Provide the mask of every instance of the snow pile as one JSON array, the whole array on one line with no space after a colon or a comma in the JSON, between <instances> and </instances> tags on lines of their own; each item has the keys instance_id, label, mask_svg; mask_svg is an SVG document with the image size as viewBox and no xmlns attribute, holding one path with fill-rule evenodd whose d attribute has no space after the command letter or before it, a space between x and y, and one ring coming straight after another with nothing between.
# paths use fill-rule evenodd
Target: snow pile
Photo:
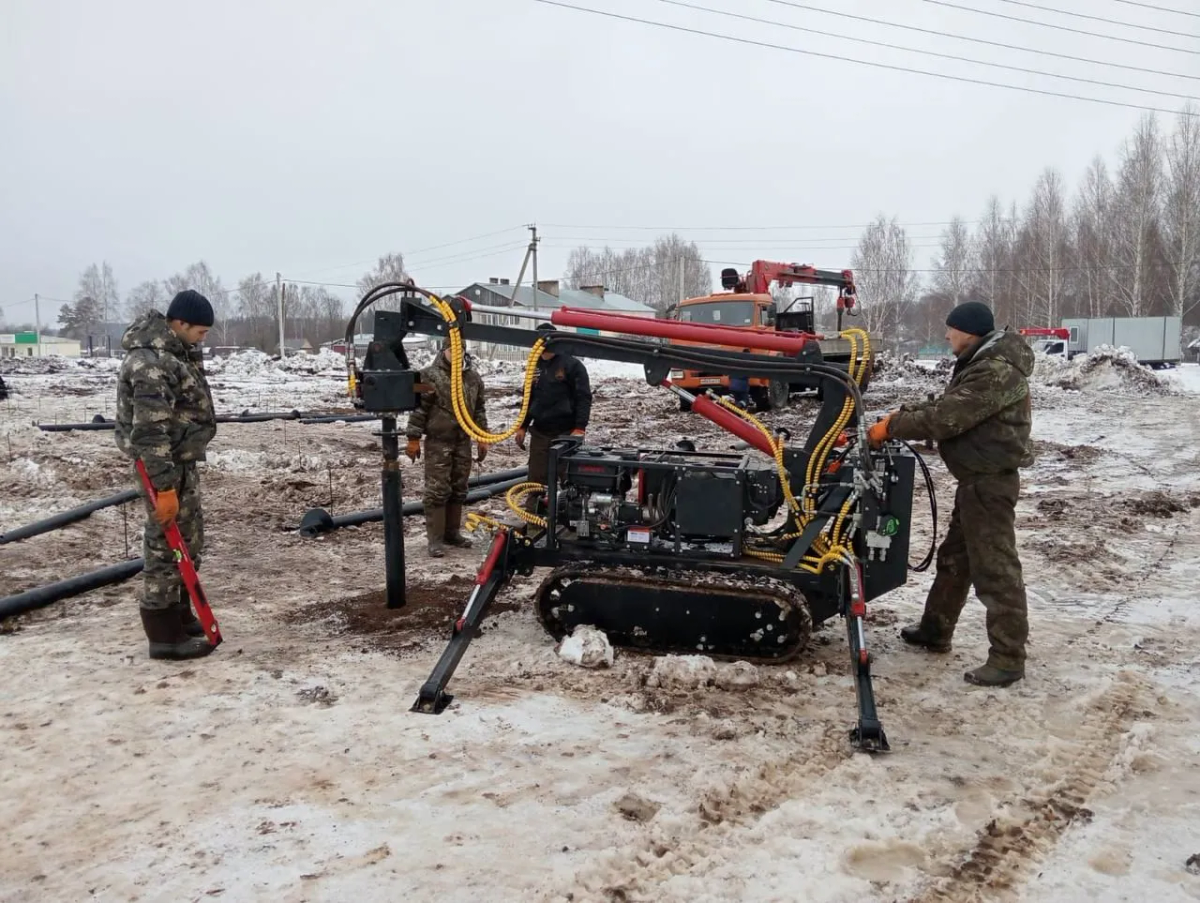
<instances>
[{"instance_id":1,"label":"snow pile","mask_svg":"<svg viewBox=\"0 0 1200 903\"><path fill-rule=\"evenodd\" d=\"M897 388L908 388L938 393L944 390L949 381L954 361L950 359L938 360L916 360L906 357L899 359L887 353L882 353L876 356L871 378L871 386L885 386Z\"/></svg>"},{"instance_id":2,"label":"snow pile","mask_svg":"<svg viewBox=\"0 0 1200 903\"><path fill-rule=\"evenodd\" d=\"M1165 394L1169 392L1169 385L1149 369L1140 364L1129 349L1102 345L1089 354L1079 356L1068 362L1039 354L1034 377L1048 386L1078 391L1124 392L1135 394Z\"/></svg>"},{"instance_id":3,"label":"snow pile","mask_svg":"<svg viewBox=\"0 0 1200 903\"><path fill-rule=\"evenodd\" d=\"M264 352L254 349L248 349L223 357L215 357L205 361L204 368L206 373L212 375L217 374L226 376L250 378L260 376L268 370L272 362L270 356Z\"/></svg>"},{"instance_id":4,"label":"snow pile","mask_svg":"<svg viewBox=\"0 0 1200 903\"><path fill-rule=\"evenodd\" d=\"M578 625L572 634L561 641L556 654L565 661L586 668L612 667L614 657L613 649L605 633L592 626Z\"/></svg>"},{"instance_id":5,"label":"snow pile","mask_svg":"<svg viewBox=\"0 0 1200 903\"><path fill-rule=\"evenodd\" d=\"M285 372L318 375L340 375L346 372L346 357L323 347L317 354L298 354L290 355L278 363L279 368Z\"/></svg>"},{"instance_id":6,"label":"snow pile","mask_svg":"<svg viewBox=\"0 0 1200 903\"><path fill-rule=\"evenodd\" d=\"M116 358L71 358L57 356L4 358L0 359L0 374L29 375L44 375L64 373L79 373L94 372L105 373L118 371L122 362Z\"/></svg>"},{"instance_id":7,"label":"snow pile","mask_svg":"<svg viewBox=\"0 0 1200 903\"><path fill-rule=\"evenodd\" d=\"M666 655L656 659L646 679L647 686L653 688L676 689L701 689L713 683L717 674L717 665L710 657L701 655Z\"/></svg>"},{"instance_id":8,"label":"snow pile","mask_svg":"<svg viewBox=\"0 0 1200 903\"><path fill-rule=\"evenodd\" d=\"M341 376L345 371L345 358L325 348L315 354L292 354L280 360L256 349L248 349L223 357L215 357L206 361L205 369L208 374L233 378L282 381L292 376Z\"/></svg>"}]
</instances>

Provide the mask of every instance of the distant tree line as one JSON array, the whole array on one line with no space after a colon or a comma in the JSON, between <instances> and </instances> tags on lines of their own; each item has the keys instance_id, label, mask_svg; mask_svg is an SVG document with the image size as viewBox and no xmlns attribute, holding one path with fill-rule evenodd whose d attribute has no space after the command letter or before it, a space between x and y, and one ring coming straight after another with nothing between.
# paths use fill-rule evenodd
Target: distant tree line
<instances>
[{"instance_id":1,"label":"distant tree line","mask_svg":"<svg viewBox=\"0 0 1200 903\"><path fill-rule=\"evenodd\" d=\"M123 325L153 309L164 313L178 291L191 288L206 296L214 306L215 324L207 345L252 347L277 352L279 340L278 294L275 279L258 272L239 279L235 287L227 287L203 259L167 278L142 282L130 290L122 300L112 266L106 262L89 266L82 274L72 302L62 305L58 314L59 333L104 348L103 335L113 333L104 324ZM307 340L313 348L344 335L348 313L344 299L323 286L283 281L285 336L287 340ZM407 277L401 253L382 256L376 266L357 281L361 293L379 283ZM372 318L368 315L361 326L370 331Z\"/></svg>"}]
</instances>

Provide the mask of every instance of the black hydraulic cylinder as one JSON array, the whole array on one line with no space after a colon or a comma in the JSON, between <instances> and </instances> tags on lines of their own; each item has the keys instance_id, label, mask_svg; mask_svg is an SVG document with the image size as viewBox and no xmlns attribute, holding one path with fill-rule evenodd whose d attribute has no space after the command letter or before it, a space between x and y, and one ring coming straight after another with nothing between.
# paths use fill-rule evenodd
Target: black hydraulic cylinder
<instances>
[{"instance_id":1,"label":"black hydraulic cylinder","mask_svg":"<svg viewBox=\"0 0 1200 903\"><path fill-rule=\"evenodd\" d=\"M135 500L139 495L137 490L131 489L59 513L47 518L10 530L0 535L0 545L28 538L49 532L84 519L96 511Z\"/></svg>"},{"instance_id":2,"label":"black hydraulic cylinder","mask_svg":"<svg viewBox=\"0 0 1200 903\"><path fill-rule=\"evenodd\" d=\"M301 519L298 530L303 537L310 538L337 529L380 521L385 517L382 507L335 516L330 515L324 508L313 508L306 512ZM468 485L474 488L468 492L466 502L474 502L491 497L509 489L526 479L527 468L517 468L469 478ZM401 505L402 516L408 516L423 513L424 507L421 501L412 501Z\"/></svg>"},{"instance_id":3,"label":"black hydraulic cylinder","mask_svg":"<svg viewBox=\"0 0 1200 903\"><path fill-rule=\"evenodd\" d=\"M0 620L22 614L83 593L130 579L142 571L144 564L142 557L120 563L0 599Z\"/></svg>"},{"instance_id":4,"label":"black hydraulic cylinder","mask_svg":"<svg viewBox=\"0 0 1200 903\"><path fill-rule=\"evenodd\" d=\"M405 604L405 576L402 485L399 456L399 437L396 419L393 415L385 415L382 420L381 436L383 453L382 472L382 486L386 591L386 607L390 609L402 608Z\"/></svg>"}]
</instances>

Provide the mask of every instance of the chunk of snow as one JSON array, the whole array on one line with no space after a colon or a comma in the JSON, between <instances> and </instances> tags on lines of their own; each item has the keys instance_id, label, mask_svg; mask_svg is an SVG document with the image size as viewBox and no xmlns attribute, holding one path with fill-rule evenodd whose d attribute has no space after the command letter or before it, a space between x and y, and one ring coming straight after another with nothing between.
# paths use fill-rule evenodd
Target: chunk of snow
<instances>
[{"instance_id":1,"label":"chunk of snow","mask_svg":"<svg viewBox=\"0 0 1200 903\"><path fill-rule=\"evenodd\" d=\"M578 625L570 636L564 637L557 650L558 654L563 660L582 667L589 668L611 667L614 657L613 649L607 637L602 631L588 625Z\"/></svg>"}]
</instances>

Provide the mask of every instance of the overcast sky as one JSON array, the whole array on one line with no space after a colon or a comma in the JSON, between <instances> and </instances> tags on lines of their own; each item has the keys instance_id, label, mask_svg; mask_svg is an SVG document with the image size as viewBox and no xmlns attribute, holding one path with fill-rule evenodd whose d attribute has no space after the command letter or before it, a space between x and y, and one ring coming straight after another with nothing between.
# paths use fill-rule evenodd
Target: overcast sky
<instances>
[{"instance_id":1,"label":"overcast sky","mask_svg":"<svg viewBox=\"0 0 1200 903\"><path fill-rule=\"evenodd\" d=\"M229 286L251 272L351 284L379 254L401 250L422 285L461 285L491 276L516 277L527 222L540 225L542 278L560 275L569 248L584 241L624 248L656 234L634 226L676 226L715 262L780 257L835 268L847 262L860 225L882 211L912 224L978 217L990 193L1023 202L1043 167L1058 167L1072 188L1095 153L1112 158L1142 112L872 68L853 61L871 61L1176 110L1180 99L980 67L704 13L654 0L564 0L577 5L833 55L822 59L609 19L526 0L215 0L188 4L158 0L2 0L0 11L0 298L4 320L32 318L32 294L68 299L89 262L111 261L123 292L204 258ZM695 0L696 4L832 33L1169 92L1200 95L1200 57L1073 34L938 6L926 0L809 0L816 7L1039 49L1190 75L1190 80L1053 59L797 9L771 0ZM1200 41L1043 12L1003 0L956 0L961 5L1198 51ZM1158 12L1114 0L1029 0L1040 5L1200 35L1200 18ZM932 245L941 226L913 226L917 246ZM1194 0L1163 0L1157 5L1196 10ZM934 248L919 247L917 264L927 267Z\"/></svg>"}]
</instances>

